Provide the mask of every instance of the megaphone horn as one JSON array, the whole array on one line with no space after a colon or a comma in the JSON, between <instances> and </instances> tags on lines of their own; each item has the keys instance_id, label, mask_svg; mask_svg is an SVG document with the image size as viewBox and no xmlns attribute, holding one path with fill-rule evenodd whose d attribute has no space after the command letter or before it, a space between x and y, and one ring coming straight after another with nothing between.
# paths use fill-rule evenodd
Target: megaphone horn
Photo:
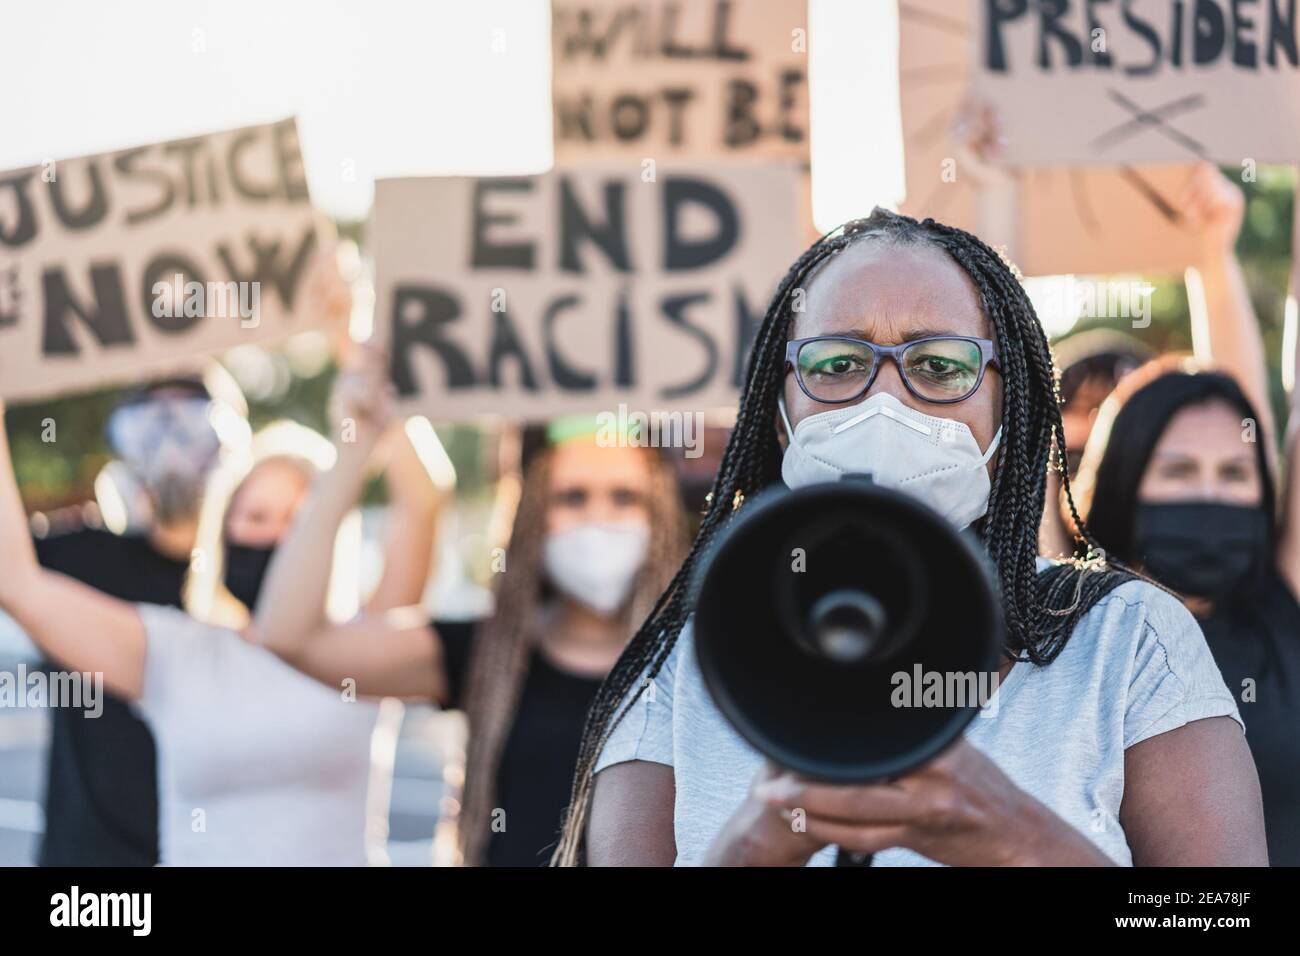
<instances>
[{"instance_id":1,"label":"megaphone horn","mask_svg":"<svg viewBox=\"0 0 1300 956\"><path fill-rule=\"evenodd\" d=\"M749 743L775 763L818 780L853 783L892 778L923 764L955 740L984 701L966 698L916 706L916 695L895 693L917 673L988 675L995 673L1004 632L996 579L981 546L920 502L900 492L854 478L796 489L772 488L746 502L702 562L694 582L694 645L705 683L721 711Z\"/></svg>"}]
</instances>

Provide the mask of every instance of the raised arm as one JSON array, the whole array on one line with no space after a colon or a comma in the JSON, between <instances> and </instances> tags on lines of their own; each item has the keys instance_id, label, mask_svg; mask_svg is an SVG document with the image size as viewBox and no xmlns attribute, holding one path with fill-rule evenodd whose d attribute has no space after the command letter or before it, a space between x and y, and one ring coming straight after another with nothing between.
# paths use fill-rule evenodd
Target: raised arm
<instances>
[{"instance_id":1,"label":"raised arm","mask_svg":"<svg viewBox=\"0 0 1300 956\"><path fill-rule=\"evenodd\" d=\"M366 605L367 614L419 604L429 578L437 526L455 479L454 470L433 429L425 418L413 418L395 429L394 449L385 469L385 480L389 495L385 532L382 578Z\"/></svg>"},{"instance_id":2,"label":"raised arm","mask_svg":"<svg viewBox=\"0 0 1300 956\"><path fill-rule=\"evenodd\" d=\"M0 554L4 555L0 575L0 607L9 614L50 659L72 670L102 674L105 686L119 696L132 699L141 696L145 651L145 637L140 615L134 605L109 597L69 577L39 567L15 477L5 427L0 427ZM0 402L0 426L3 420L4 405Z\"/></svg>"},{"instance_id":3,"label":"raised arm","mask_svg":"<svg viewBox=\"0 0 1300 956\"><path fill-rule=\"evenodd\" d=\"M319 476L283 541L277 547L251 627L251 637L305 674L331 686L353 686L361 695L440 698L445 690L437 658L438 647L425 616L416 608L398 608L365 614L346 624L333 624L325 617L325 598L332 562L334 541L340 523L360 495L374 448L392 414L380 358L368 352L360 365L341 376L335 392L337 461L331 470Z\"/></svg>"},{"instance_id":4,"label":"raised arm","mask_svg":"<svg viewBox=\"0 0 1300 956\"><path fill-rule=\"evenodd\" d=\"M336 536L340 522L356 501L364 482L365 469L373 443L338 443L338 455L334 466L315 480L307 500L299 509L289 530L276 548L251 625L251 634L256 641L287 658L301 650L313 634L326 625L325 605Z\"/></svg>"},{"instance_id":5,"label":"raised arm","mask_svg":"<svg viewBox=\"0 0 1300 956\"><path fill-rule=\"evenodd\" d=\"M1200 365L1227 373L1237 381L1260 416L1260 432L1269 436L1268 461L1274 463L1272 410L1269 395L1266 355L1263 340L1244 277L1234 249L1244 215L1244 198L1240 190L1208 162L1195 166L1183 199L1182 212L1186 224L1201 236L1202 252L1199 265L1186 271L1186 278L1194 353Z\"/></svg>"}]
</instances>

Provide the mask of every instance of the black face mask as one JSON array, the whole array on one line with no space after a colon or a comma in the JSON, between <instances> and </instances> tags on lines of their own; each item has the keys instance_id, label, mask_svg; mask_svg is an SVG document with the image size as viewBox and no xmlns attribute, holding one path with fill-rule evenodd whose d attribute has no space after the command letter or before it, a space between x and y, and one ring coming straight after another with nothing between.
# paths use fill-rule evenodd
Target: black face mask
<instances>
[{"instance_id":1,"label":"black face mask","mask_svg":"<svg viewBox=\"0 0 1300 956\"><path fill-rule=\"evenodd\" d=\"M1137 505L1134 537L1140 563L1156 580L1177 591L1192 596L1221 599L1250 577L1265 559L1269 533L1268 517L1262 508L1203 501L1163 504L1141 504Z\"/></svg>"},{"instance_id":2,"label":"black face mask","mask_svg":"<svg viewBox=\"0 0 1300 956\"><path fill-rule=\"evenodd\" d=\"M268 567L275 550L274 546L261 548L240 545L227 542L225 548L224 583L228 591L252 612L255 608Z\"/></svg>"}]
</instances>

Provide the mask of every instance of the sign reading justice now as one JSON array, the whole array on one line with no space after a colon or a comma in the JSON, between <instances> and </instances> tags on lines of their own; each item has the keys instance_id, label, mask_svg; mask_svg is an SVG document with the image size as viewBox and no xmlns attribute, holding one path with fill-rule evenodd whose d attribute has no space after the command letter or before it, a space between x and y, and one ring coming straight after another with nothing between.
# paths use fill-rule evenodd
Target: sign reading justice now
<instances>
[{"instance_id":1,"label":"sign reading justice now","mask_svg":"<svg viewBox=\"0 0 1300 956\"><path fill-rule=\"evenodd\" d=\"M1000 109L1008 141L1004 159L1013 164L1184 162L1200 158L1235 165L1248 158L1265 164L1300 161L1300 26L1296 0L1054 0L972 0L979 47L974 88Z\"/></svg>"},{"instance_id":2,"label":"sign reading justice now","mask_svg":"<svg viewBox=\"0 0 1300 956\"><path fill-rule=\"evenodd\" d=\"M796 214L799 179L796 164L726 164L707 167L660 167L653 181L643 181L639 168L573 167L535 177L392 179L377 182L373 227L377 279L376 328L391 352L391 377L405 406L440 420L499 414L539 420L560 413L613 409L622 401L639 410L701 410L735 403L750 345L778 281L801 250Z\"/></svg>"},{"instance_id":3,"label":"sign reading justice now","mask_svg":"<svg viewBox=\"0 0 1300 956\"><path fill-rule=\"evenodd\" d=\"M164 373L200 355L247 343L271 340L304 329L313 318L292 311L318 240L293 119L277 123L211 134L0 173L0 398L31 398Z\"/></svg>"}]
</instances>

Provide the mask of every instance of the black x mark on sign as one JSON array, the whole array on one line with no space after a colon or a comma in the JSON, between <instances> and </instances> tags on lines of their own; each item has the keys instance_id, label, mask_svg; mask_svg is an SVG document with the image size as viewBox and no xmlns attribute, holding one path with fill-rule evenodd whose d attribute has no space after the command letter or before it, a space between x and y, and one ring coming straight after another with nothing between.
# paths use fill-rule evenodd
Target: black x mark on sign
<instances>
[{"instance_id":1,"label":"black x mark on sign","mask_svg":"<svg viewBox=\"0 0 1300 956\"><path fill-rule=\"evenodd\" d=\"M1188 95L1148 110L1143 108L1118 91L1113 89L1106 91L1111 100L1132 114L1131 118L1093 140L1092 145L1100 152L1133 137L1143 130L1150 129L1163 135L1187 149L1200 158L1206 158L1206 149L1201 143L1168 124L1165 120L1205 106L1205 98L1203 94Z\"/></svg>"}]
</instances>

